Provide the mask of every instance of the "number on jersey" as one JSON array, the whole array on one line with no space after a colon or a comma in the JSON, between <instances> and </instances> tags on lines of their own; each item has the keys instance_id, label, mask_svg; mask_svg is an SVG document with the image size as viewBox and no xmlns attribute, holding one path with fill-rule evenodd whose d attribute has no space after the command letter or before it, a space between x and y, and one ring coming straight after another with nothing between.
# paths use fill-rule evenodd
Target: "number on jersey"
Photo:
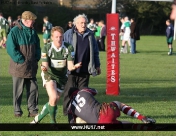
<instances>
[{"instance_id":1,"label":"number on jersey","mask_svg":"<svg viewBox=\"0 0 176 136\"><path fill-rule=\"evenodd\" d=\"M78 112L81 112L81 107L83 107L85 105L86 101L84 97L80 97L80 95L78 93L77 96L75 97L75 101L73 100L72 104L74 105L75 107L78 110ZM75 101L76 101L76 102Z\"/></svg>"}]
</instances>

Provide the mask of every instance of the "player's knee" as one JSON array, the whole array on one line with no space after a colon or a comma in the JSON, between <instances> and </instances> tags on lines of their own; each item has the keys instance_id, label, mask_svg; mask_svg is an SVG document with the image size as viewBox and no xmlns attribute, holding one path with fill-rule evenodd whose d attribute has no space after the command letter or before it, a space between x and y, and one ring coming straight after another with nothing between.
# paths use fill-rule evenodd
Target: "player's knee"
<instances>
[{"instance_id":1,"label":"player's knee","mask_svg":"<svg viewBox=\"0 0 176 136\"><path fill-rule=\"evenodd\" d=\"M121 109L121 102L117 101L112 101L119 107L117 108Z\"/></svg>"},{"instance_id":2,"label":"player's knee","mask_svg":"<svg viewBox=\"0 0 176 136\"><path fill-rule=\"evenodd\" d=\"M56 105L59 98L57 97L59 96L54 96L53 94L53 96L49 98L49 101L50 105Z\"/></svg>"}]
</instances>

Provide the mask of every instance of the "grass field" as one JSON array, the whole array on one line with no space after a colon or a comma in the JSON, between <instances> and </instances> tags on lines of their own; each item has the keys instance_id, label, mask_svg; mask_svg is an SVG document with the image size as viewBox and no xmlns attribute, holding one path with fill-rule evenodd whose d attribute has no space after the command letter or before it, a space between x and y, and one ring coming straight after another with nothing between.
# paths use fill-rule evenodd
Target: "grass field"
<instances>
[{"instance_id":1,"label":"grass field","mask_svg":"<svg viewBox=\"0 0 176 136\"><path fill-rule=\"evenodd\" d=\"M113 100L117 100L125 103L133 107L139 112L144 115L152 117L156 119L157 123L176 123L176 114L175 110L176 94L175 90L176 88L175 76L176 53L176 43L174 40L173 47L175 48L175 52L172 56L168 56L167 53L168 50L166 44L166 40L164 36L142 36L140 41L137 42L137 49L138 53L134 55L130 54L120 54L120 96L109 96L105 95L106 83L106 52L100 52L100 56L102 73L99 77L91 77L90 82L90 87L96 88L100 93L95 97L101 102L108 102ZM21 118L15 118L13 113L12 98L12 78L8 73L9 57L7 54L5 49L0 49L0 117L0 123L26 123L30 122L34 118L28 118L27 115L28 115L26 103L26 94L24 90L22 105L23 115ZM176 132L172 131L168 132L163 131L159 132L160 131L145 132L141 131L137 132L119 131L94 131L96 132L88 131L80 131L76 132L66 131L54 131L56 132L38 131L28 132L24 130L23 132L4 132L0 131L0 136L51 136L49 135L58 136L75 136L79 135L80 136L84 135L87 136L91 135L100 136L176 136ZM48 101L48 97L44 88L42 88L42 84L40 76L40 70L39 68L37 76L39 88L39 106L40 112L43 105ZM62 115L62 105L63 99L61 99L59 103L59 108L57 118L58 123L66 123L68 118ZM136 123L142 123L138 120L122 114L119 120L125 120L130 121ZM49 116L45 117L41 123L49 123Z\"/></svg>"}]
</instances>

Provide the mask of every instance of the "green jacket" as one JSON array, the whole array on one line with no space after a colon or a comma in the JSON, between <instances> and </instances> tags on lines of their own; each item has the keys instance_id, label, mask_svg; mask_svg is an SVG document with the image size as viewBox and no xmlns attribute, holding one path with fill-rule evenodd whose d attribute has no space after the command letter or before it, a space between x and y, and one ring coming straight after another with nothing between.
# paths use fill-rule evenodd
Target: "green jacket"
<instances>
[{"instance_id":1,"label":"green jacket","mask_svg":"<svg viewBox=\"0 0 176 136\"><path fill-rule=\"evenodd\" d=\"M38 36L35 30L31 28L24 26L21 21L11 30L8 36L6 44L7 49L7 53L9 54L11 58L10 61L9 72L12 76L25 78L29 78L36 77L38 66L38 61L39 61L41 56L40 41Z\"/></svg>"}]
</instances>

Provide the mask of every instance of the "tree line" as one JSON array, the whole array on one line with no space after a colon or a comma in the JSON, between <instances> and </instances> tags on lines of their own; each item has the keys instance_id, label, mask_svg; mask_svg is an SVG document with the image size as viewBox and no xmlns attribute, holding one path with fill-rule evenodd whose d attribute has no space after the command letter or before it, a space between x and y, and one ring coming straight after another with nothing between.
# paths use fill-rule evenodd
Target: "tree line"
<instances>
[{"instance_id":1,"label":"tree line","mask_svg":"<svg viewBox=\"0 0 176 136\"><path fill-rule=\"evenodd\" d=\"M4 17L12 16L13 20L14 19L24 11L29 10L35 13L38 17L35 24L38 31L41 31L43 22L43 17L47 15L48 17L49 15L50 20L53 24L54 25L59 25L65 28L66 25L68 21L72 21L75 16L80 13L85 13L88 17L89 18L93 18L98 21L104 19L105 22L106 20L106 14L111 12L111 0L98 0L96 1L100 4L97 4L96 9L95 9L76 10L71 7L65 7L58 4L52 5L39 6L29 5L15 5L15 2L7 4L0 4L0 11L2 11L4 15ZM148 2L132 0L117 0L117 12L121 17L126 15L130 18L136 18L139 26L141 34L152 34L161 35L165 34L165 21L169 18L171 10L171 7L172 3L170 2L160 2L148 1ZM73 4L78 0L71 0L71 5L75 5ZM1 3L3 1L1 0L0 0Z\"/></svg>"}]
</instances>

